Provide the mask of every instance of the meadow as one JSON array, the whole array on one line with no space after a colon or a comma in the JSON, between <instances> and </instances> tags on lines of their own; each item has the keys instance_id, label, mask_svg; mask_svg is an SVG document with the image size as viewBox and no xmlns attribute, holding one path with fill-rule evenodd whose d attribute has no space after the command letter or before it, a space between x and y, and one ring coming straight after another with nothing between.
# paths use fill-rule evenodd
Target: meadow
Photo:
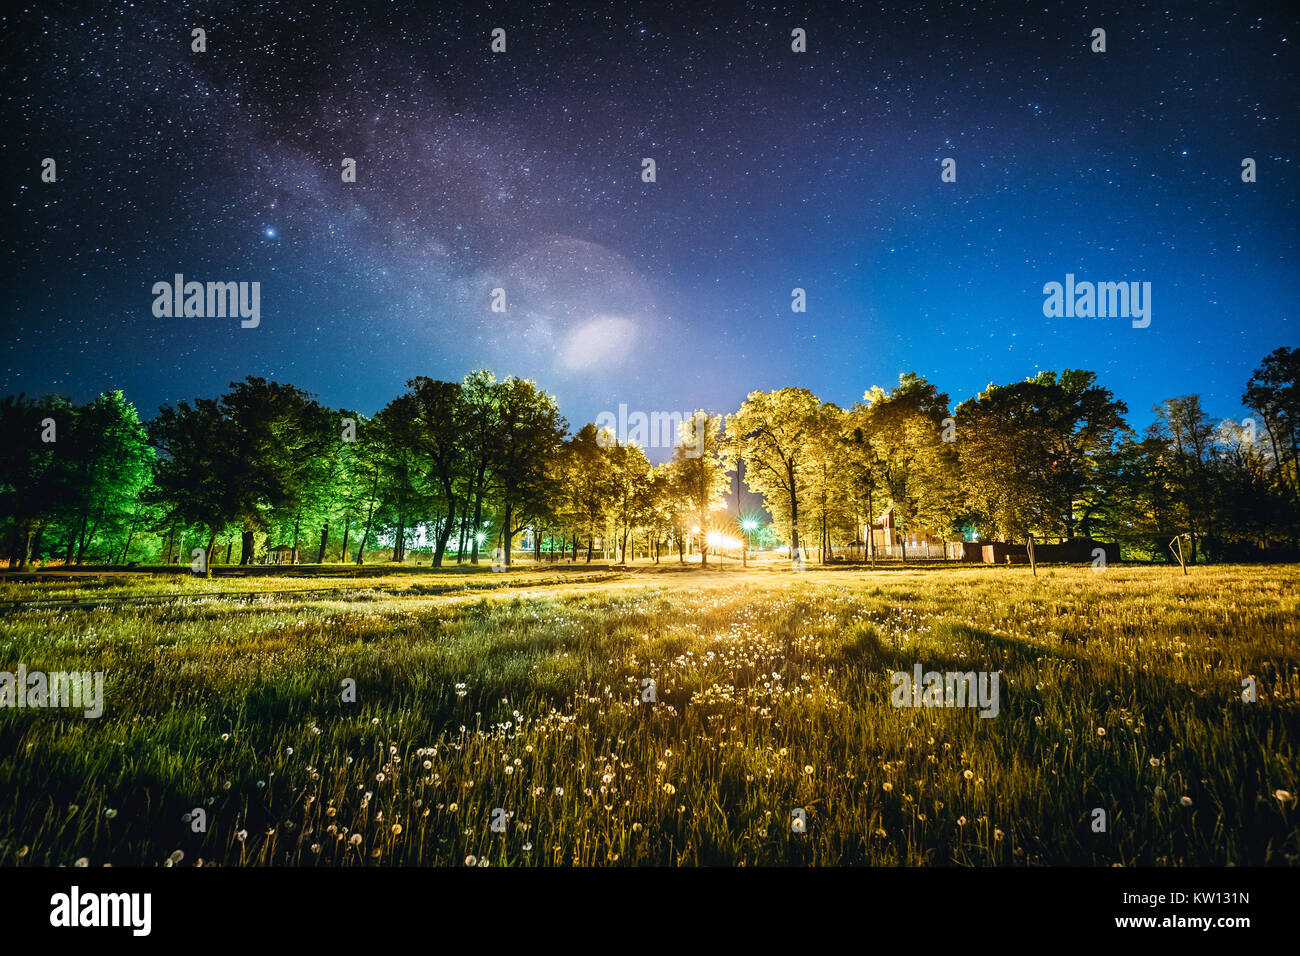
<instances>
[{"instance_id":1,"label":"meadow","mask_svg":"<svg viewBox=\"0 0 1300 956\"><path fill-rule=\"evenodd\" d=\"M0 576L0 670L104 671L106 708L99 720L56 709L0 709L0 866L730 865L1187 866L1297 865L1300 854L1300 665L1297 566L1141 567L1042 567L812 568L800 574L772 562L743 570L730 562L722 569L585 566L411 573L371 568L365 578L327 567L305 577ZM993 718L965 708L894 707L890 674L923 669L999 672L1001 705ZM56 599L152 597L73 609Z\"/></svg>"}]
</instances>

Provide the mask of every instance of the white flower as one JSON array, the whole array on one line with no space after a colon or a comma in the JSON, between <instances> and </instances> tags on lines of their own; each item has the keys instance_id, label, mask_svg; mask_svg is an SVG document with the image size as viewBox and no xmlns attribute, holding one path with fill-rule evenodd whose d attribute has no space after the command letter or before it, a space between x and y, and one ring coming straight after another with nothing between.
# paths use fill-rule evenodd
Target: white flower
<instances>
[{"instance_id":1,"label":"white flower","mask_svg":"<svg viewBox=\"0 0 1300 956\"><path fill-rule=\"evenodd\" d=\"M467 855L464 861L465 865L469 867L473 867L477 865L477 858L473 855Z\"/></svg>"}]
</instances>

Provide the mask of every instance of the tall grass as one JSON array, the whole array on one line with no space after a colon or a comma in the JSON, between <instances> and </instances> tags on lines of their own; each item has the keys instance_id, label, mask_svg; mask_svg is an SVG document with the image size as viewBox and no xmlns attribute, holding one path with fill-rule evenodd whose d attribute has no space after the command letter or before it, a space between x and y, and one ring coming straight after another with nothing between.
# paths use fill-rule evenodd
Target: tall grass
<instances>
[{"instance_id":1,"label":"tall grass","mask_svg":"<svg viewBox=\"0 0 1300 956\"><path fill-rule=\"evenodd\" d=\"M1105 571L977 568L905 571L638 573L614 581L540 576L523 593L503 587L529 579L501 574L490 591L441 594L379 579L367 593L223 600L222 586L248 592L248 582L202 582L203 599L81 611L26 609L0 618L0 669L105 671L106 710L98 721L58 710L0 710L0 865L162 865L180 851L179 865L663 865L886 864L1025 865L1294 865L1300 857L1300 651L1296 650L1297 568L1196 568L1188 578L1163 568L1111 568ZM890 673L923 669L1001 672L1000 713L984 719L973 709L892 707ZM656 681L657 703L641 702L643 679ZM1242 701L1243 677L1256 680L1257 700ZM185 817L198 807L207 817L201 833ZM806 833L791 830L793 810L805 811ZM8 600L40 585L5 585ZM344 681L355 681L356 702L342 700ZM505 832L491 829L496 809L506 812Z\"/></svg>"}]
</instances>

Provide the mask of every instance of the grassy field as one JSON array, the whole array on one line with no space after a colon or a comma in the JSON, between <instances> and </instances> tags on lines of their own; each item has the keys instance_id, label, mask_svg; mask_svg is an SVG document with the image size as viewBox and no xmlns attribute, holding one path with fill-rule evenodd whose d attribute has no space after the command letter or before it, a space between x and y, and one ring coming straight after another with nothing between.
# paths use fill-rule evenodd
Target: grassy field
<instances>
[{"instance_id":1,"label":"grassy field","mask_svg":"<svg viewBox=\"0 0 1300 956\"><path fill-rule=\"evenodd\" d=\"M0 670L104 671L105 711L99 720L56 709L0 709L0 865L774 865L1296 865L1300 855L1300 675L1298 567L1088 569L952 567L890 570L739 568L721 570L546 566L537 570L383 573L358 579L329 568L303 578L195 578L91 574L72 580L0 578L0 600L151 596L155 603L76 608L8 605L0 615ZM893 707L890 674L923 669L1000 672L998 716L982 719L974 709ZM641 702L643 679L656 681L656 703ZM1256 681L1257 700L1242 701L1243 678ZM269 594L300 588L349 588L312 594ZM203 809L207 829L195 833L192 809ZM356 702L343 701L345 681L355 681ZM803 833L791 826L796 808L807 818Z\"/></svg>"}]
</instances>

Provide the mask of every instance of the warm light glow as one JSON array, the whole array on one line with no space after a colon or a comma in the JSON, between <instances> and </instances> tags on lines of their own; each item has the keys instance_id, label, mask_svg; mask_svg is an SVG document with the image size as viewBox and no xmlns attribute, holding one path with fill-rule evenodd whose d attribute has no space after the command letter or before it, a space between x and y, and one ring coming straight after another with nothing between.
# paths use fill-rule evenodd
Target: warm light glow
<instances>
[{"instance_id":1,"label":"warm light glow","mask_svg":"<svg viewBox=\"0 0 1300 956\"><path fill-rule=\"evenodd\" d=\"M699 534L701 529L698 525L694 525L691 529L691 534Z\"/></svg>"}]
</instances>

